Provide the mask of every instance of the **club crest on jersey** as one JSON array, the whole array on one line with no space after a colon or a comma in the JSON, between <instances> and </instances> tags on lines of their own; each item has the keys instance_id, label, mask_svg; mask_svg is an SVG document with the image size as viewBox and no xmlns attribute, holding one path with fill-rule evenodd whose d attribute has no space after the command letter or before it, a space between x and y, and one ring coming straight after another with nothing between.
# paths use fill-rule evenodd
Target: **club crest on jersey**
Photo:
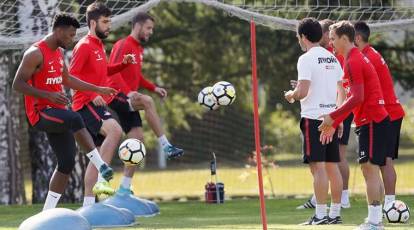
<instances>
[{"instance_id":1,"label":"club crest on jersey","mask_svg":"<svg viewBox=\"0 0 414 230\"><path fill-rule=\"evenodd\" d=\"M48 85L57 84L61 84L63 80L62 77L63 76L58 76L60 77L51 77L46 79L46 84Z\"/></svg>"},{"instance_id":2,"label":"club crest on jersey","mask_svg":"<svg viewBox=\"0 0 414 230\"><path fill-rule=\"evenodd\" d=\"M49 61L48 64L49 64L49 68L48 73L54 73L57 71L55 70L53 65L54 61Z\"/></svg>"},{"instance_id":3,"label":"club crest on jersey","mask_svg":"<svg viewBox=\"0 0 414 230\"><path fill-rule=\"evenodd\" d=\"M94 52L96 56L96 60L98 61L103 60L102 56L100 55L99 50L95 50Z\"/></svg>"}]
</instances>

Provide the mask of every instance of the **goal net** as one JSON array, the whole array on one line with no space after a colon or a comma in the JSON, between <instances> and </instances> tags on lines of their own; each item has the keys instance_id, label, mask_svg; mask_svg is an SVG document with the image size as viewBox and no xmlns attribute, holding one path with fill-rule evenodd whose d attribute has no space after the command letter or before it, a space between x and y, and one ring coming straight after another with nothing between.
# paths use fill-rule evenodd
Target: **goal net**
<instances>
[{"instance_id":1,"label":"goal net","mask_svg":"<svg viewBox=\"0 0 414 230\"><path fill-rule=\"evenodd\" d=\"M253 19L256 24L283 30L294 30L298 19L306 17L314 17L318 19L328 18L336 21L341 20L366 20L370 25L373 31L380 32L399 29L406 29L414 24L414 2L410 0L146 0L134 0L107 0L107 4L113 11L113 28L116 29L128 22L133 14L139 11L148 11L162 3L170 2L199 3L218 9L232 16L249 21ZM49 26L53 16L58 12L66 12L74 14L81 22L82 27L78 32L78 37L83 36L87 31L84 13L87 5L93 1L87 0L42 0L38 1L24 0L5 0L0 3L0 49L14 49L23 47L36 41L49 32Z\"/></svg>"}]
</instances>

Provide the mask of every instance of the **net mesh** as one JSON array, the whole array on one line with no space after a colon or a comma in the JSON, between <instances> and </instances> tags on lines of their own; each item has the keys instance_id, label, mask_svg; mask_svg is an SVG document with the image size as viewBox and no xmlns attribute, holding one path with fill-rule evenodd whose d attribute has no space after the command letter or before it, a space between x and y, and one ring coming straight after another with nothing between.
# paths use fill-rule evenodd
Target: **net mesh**
<instances>
[{"instance_id":1,"label":"net mesh","mask_svg":"<svg viewBox=\"0 0 414 230\"><path fill-rule=\"evenodd\" d=\"M278 29L294 30L298 19L306 17L314 17L318 19L347 20L367 20L374 32L380 32L398 29L408 29L414 22L414 2L409 0L292 0L223 0L219 1L213 0L142 0L107 0L107 4L113 11L113 24L114 30L130 21L131 16L138 11L148 11L163 2L174 2L201 3L223 11L228 14L249 21L253 18L256 24ZM12 49L21 47L32 43L48 33L50 22L57 12L66 12L74 14L81 22L82 27L78 32L78 37L84 36L87 31L84 13L88 4L92 2L91 0L51 0L45 1L17 0L5 0L0 3L0 49Z\"/></svg>"}]
</instances>

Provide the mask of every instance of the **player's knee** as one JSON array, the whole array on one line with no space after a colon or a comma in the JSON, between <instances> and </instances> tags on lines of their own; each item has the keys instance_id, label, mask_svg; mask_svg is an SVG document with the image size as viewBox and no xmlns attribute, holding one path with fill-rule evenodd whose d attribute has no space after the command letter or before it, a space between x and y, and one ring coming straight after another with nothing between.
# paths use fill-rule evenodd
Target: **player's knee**
<instances>
[{"instance_id":1,"label":"player's knee","mask_svg":"<svg viewBox=\"0 0 414 230\"><path fill-rule=\"evenodd\" d=\"M71 118L71 128L72 132L75 132L85 127L84 122L80 114L76 112L73 112Z\"/></svg>"},{"instance_id":2,"label":"player's knee","mask_svg":"<svg viewBox=\"0 0 414 230\"><path fill-rule=\"evenodd\" d=\"M109 120L105 120L104 123L103 127L104 131L107 135L106 136L110 135L112 136L121 137L123 132L121 127L118 122L114 119L107 119Z\"/></svg>"},{"instance_id":3,"label":"player's knee","mask_svg":"<svg viewBox=\"0 0 414 230\"><path fill-rule=\"evenodd\" d=\"M155 106L154 102L152 98L153 97L151 97L147 95L143 96L142 100L145 107L146 108L150 108Z\"/></svg>"},{"instance_id":4,"label":"player's knee","mask_svg":"<svg viewBox=\"0 0 414 230\"><path fill-rule=\"evenodd\" d=\"M70 159L69 157L64 159L58 160L58 165L57 170L62 173L65 174L70 174L72 171L75 165L75 157L71 157Z\"/></svg>"}]
</instances>

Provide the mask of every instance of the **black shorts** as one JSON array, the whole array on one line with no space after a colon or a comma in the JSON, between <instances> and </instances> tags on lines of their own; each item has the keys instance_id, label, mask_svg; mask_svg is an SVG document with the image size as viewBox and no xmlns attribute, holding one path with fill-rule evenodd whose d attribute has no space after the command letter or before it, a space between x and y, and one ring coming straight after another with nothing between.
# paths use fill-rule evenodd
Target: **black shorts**
<instances>
[{"instance_id":1,"label":"black shorts","mask_svg":"<svg viewBox=\"0 0 414 230\"><path fill-rule=\"evenodd\" d=\"M390 129L390 122L388 117L378 123L374 122L364 125L357 127L355 131L358 137L359 146L358 155L358 162L361 163L371 162L373 164L380 166L384 166L388 150L388 140Z\"/></svg>"},{"instance_id":2,"label":"black shorts","mask_svg":"<svg viewBox=\"0 0 414 230\"><path fill-rule=\"evenodd\" d=\"M353 120L353 113L351 113L343 122L343 132L342 137L338 139L340 145L348 145L349 138L350 134L351 125Z\"/></svg>"},{"instance_id":3,"label":"black shorts","mask_svg":"<svg viewBox=\"0 0 414 230\"><path fill-rule=\"evenodd\" d=\"M101 146L103 141L105 138L100 132L103 122L103 120L107 120L111 118L112 118L112 116L108 110L103 106L96 106L91 102L87 104L80 110L78 112L82 117L85 123L85 125L92 137L96 146Z\"/></svg>"},{"instance_id":4,"label":"black shorts","mask_svg":"<svg viewBox=\"0 0 414 230\"><path fill-rule=\"evenodd\" d=\"M142 121L140 115L138 111L131 111L130 108L128 101L127 102L128 98L125 94L119 92L111 102L109 106L112 110L116 112L119 118L123 131L127 134L132 128L137 127L142 127Z\"/></svg>"},{"instance_id":5,"label":"black shorts","mask_svg":"<svg viewBox=\"0 0 414 230\"><path fill-rule=\"evenodd\" d=\"M388 146L387 157L389 157L393 159L393 160L398 158L399 142L400 138L400 134L402 122L403 118L401 118L390 122L390 128L388 142Z\"/></svg>"},{"instance_id":6,"label":"black shorts","mask_svg":"<svg viewBox=\"0 0 414 230\"><path fill-rule=\"evenodd\" d=\"M75 139L73 133L85 127L85 125L80 114L71 110L51 108L40 111L40 120L32 127L37 130L46 132L50 146L52 147L53 151L57 157L57 170L62 173L69 174L73 167L77 150L76 145Z\"/></svg>"},{"instance_id":7,"label":"black shorts","mask_svg":"<svg viewBox=\"0 0 414 230\"><path fill-rule=\"evenodd\" d=\"M316 162L340 162L339 151L339 146L338 142L337 133L335 133L332 142L328 144L324 145L320 142L320 136L321 132L317 130L322 121L305 118L302 118L300 122L300 126L302 134L303 146L303 163Z\"/></svg>"}]
</instances>

